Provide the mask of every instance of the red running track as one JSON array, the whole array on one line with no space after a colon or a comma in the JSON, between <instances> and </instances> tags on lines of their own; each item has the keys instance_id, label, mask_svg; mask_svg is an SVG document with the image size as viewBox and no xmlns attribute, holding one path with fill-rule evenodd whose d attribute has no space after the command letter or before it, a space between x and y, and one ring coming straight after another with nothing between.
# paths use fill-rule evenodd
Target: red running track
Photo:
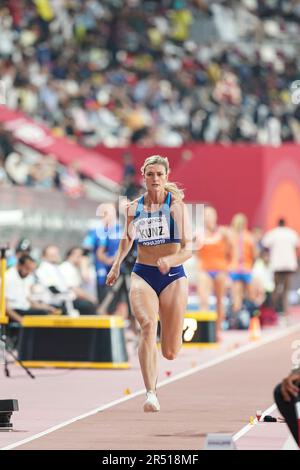
<instances>
[{"instance_id":1,"label":"red running track","mask_svg":"<svg viewBox=\"0 0 300 470\"><path fill-rule=\"evenodd\" d=\"M161 405L161 413L147 414L142 412L143 395L130 397L126 401L63 427L17 447L19 449L94 449L163 450L198 450L203 449L206 434L210 432L218 432L235 434L249 422L249 415L255 415L255 409L267 409L273 402L272 392L275 385L291 368L291 344L300 337L300 325L282 331L276 339L265 344L261 341L246 347L228 353L218 358L220 362L200 370L196 367L193 371L190 370L161 387L158 392ZM261 423L256 426L257 433L251 431L251 446L247 445L247 434L237 441L237 448L275 448L281 448L287 437L286 425L276 424L271 431L268 424Z\"/></svg>"}]
</instances>

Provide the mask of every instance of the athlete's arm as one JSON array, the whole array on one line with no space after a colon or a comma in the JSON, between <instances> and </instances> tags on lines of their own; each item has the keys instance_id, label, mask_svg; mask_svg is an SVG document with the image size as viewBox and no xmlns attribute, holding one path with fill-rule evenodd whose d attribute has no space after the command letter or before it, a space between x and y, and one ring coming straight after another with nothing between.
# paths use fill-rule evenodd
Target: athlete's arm
<instances>
[{"instance_id":1,"label":"athlete's arm","mask_svg":"<svg viewBox=\"0 0 300 470\"><path fill-rule=\"evenodd\" d=\"M115 256L115 259L106 279L106 284L111 286L115 283L118 278L120 274L120 268L123 261L127 255L131 248L134 240L134 228L132 223L134 218L132 214L133 212L132 205L129 205L127 212L126 222L123 234L119 245L118 250Z\"/></svg>"},{"instance_id":2,"label":"athlete's arm","mask_svg":"<svg viewBox=\"0 0 300 470\"><path fill-rule=\"evenodd\" d=\"M259 251L256 246L254 240L254 239L251 233L249 232L250 237L251 249L253 262L254 264L254 262L258 256L259 255Z\"/></svg>"},{"instance_id":3,"label":"athlete's arm","mask_svg":"<svg viewBox=\"0 0 300 470\"><path fill-rule=\"evenodd\" d=\"M193 236L190 222L186 205L182 202L175 202L171 207L171 211L174 221L178 228L179 236L181 239L181 246L180 250L176 253L171 255L160 258L157 263L159 269L162 274L165 274L169 272L170 268L181 264L188 260L192 255Z\"/></svg>"}]
</instances>

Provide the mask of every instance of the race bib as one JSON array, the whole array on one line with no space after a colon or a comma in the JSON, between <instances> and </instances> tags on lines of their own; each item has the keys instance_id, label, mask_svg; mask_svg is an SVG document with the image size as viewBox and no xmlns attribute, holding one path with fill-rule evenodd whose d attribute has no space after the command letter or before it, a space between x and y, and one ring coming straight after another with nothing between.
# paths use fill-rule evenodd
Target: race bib
<instances>
[{"instance_id":1,"label":"race bib","mask_svg":"<svg viewBox=\"0 0 300 470\"><path fill-rule=\"evenodd\" d=\"M136 237L139 242L143 242L147 241L156 240L169 239L170 237L169 226L165 215L160 216L156 216L147 218L143 218L135 222L136 230Z\"/></svg>"}]
</instances>

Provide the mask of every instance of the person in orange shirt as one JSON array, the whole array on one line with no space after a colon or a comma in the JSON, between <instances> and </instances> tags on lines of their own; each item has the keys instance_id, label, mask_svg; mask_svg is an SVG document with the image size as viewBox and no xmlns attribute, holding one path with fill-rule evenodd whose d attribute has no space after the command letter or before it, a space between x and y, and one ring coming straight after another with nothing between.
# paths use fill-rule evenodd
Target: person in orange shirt
<instances>
[{"instance_id":1,"label":"person in orange shirt","mask_svg":"<svg viewBox=\"0 0 300 470\"><path fill-rule=\"evenodd\" d=\"M199 270L198 294L200 299L201 307L204 311L208 309L209 297L213 290L216 296L216 308L218 317L216 326L217 328L217 339L220 339L221 326L224 317L223 302L223 297L225 293L227 277L228 267L231 255L231 245L229 235L226 227L217 226L217 214L216 209L211 206L207 206L204 210L204 239L200 241L201 247L198 252Z\"/></svg>"},{"instance_id":2,"label":"person in orange shirt","mask_svg":"<svg viewBox=\"0 0 300 470\"><path fill-rule=\"evenodd\" d=\"M231 294L232 296L232 307L233 313L237 313L241 309L243 300L245 297L249 298L249 289L252 279L252 274L251 274L255 257L255 243L252 235L247 228L248 223L247 218L244 214L238 213L232 218L231 227L231 237L233 250L232 253L232 258L229 269L232 282Z\"/></svg>"}]
</instances>

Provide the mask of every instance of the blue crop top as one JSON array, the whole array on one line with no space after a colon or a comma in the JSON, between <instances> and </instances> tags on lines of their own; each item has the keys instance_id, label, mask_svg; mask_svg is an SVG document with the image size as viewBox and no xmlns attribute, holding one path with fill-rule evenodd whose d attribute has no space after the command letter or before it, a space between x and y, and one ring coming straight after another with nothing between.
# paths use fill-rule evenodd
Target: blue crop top
<instances>
[{"instance_id":1,"label":"blue crop top","mask_svg":"<svg viewBox=\"0 0 300 470\"><path fill-rule=\"evenodd\" d=\"M169 191L162 206L158 211L152 212L146 212L144 209L144 195L138 200L138 204L134 218L134 223L136 231L136 235L135 237L138 243L144 246L153 246L170 243L180 243L181 241L179 237L177 224L175 223L170 211L171 201L171 194Z\"/></svg>"}]
</instances>

